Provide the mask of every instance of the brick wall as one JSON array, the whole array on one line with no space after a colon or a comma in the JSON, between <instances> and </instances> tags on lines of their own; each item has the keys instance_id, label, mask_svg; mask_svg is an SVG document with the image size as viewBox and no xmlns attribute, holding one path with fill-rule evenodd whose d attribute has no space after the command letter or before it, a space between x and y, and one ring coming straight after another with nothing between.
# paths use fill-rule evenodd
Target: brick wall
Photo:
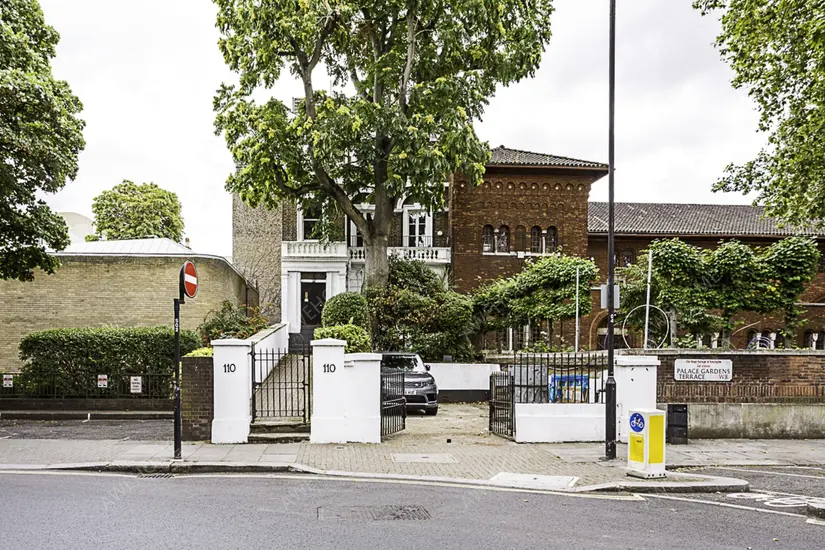
<instances>
[{"instance_id":1,"label":"brick wall","mask_svg":"<svg viewBox=\"0 0 825 550\"><path fill-rule=\"evenodd\" d=\"M60 255L61 266L52 276L38 271L33 282L0 281L0 323L4 327L0 334L0 371L13 372L19 370L18 347L20 339L31 332L56 328L107 326L173 326L173 299L178 296L179 269L186 258L179 256L86 256ZM193 255L187 257L195 263L199 276L199 291L196 299L188 299L181 309L181 327L195 330L211 310L218 309L225 299L242 305L248 298L250 304L257 305L257 292L222 258Z\"/></svg>"},{"instance_id":2,"label":"brick wall","mask_svg":"<svg viewBox=\"0 0 825 550\"><path fill-rule=\"evenodd\" d=\"M209 357L183 357L182 364L181 399L182 421L182 440L187 441L206 441L211 440L211 427L214 416L214 378L213 359Z\"/></svg>"},{"instance_id":3,"label":"brick wall","mask_svg":"<svg viewBox=\"0 0 825 550\"><path fill-rule=\"evenodd\" d=\"M233 194L233 252L232 261L242 274L258 289L262 313L272 322L279 322L281 314L281 235L287 231L282 225L287 215L287 210L292 213L289 231L295 232L295 206L286 204L276 210L269 210L263 207L251 208Z\"/></svg>"},{"instance_id":4,"label":"brick wall","mask_svg":"<svg viewBox=\"0 0 825 550\"><path fill-rule=\"evenodd\" d=\"M585 256L588 250L588 233L587 229L588 201L591 183L602 177L602 173L556 169L538 169L534 167L515 167L511 169L488 168L483 184L475 189L463 178L457 175L451 189L451 203L453 255L453 271L458 289L464 292L472 290L484 280L510 276L521 270L525 261L514 252L507 254L482 254L482 233L484 225L509 226L511 250L515 250L515 235L517 226L524 226L529 236L530 228L537 225L544 230L551 226L557 227L559 244L566 254Z\"/></svg>"},{"instance_id":5,"label":"brick wall","mask_svg":"<svg viewBox=\"0 0 825 550\"><path fill-rule=\"evenodd\" d=\"M657 371L658 401L662 403L688 403L692 402L721 403L821 402L825 402L825 352L804 351L800 350L747 352L741 351L712 353L684 350L651 350L648 354L657 356L661 363ZM676 359L731 359L733 366L733 378L731 382L710 382L676 381L673 376Z\"/></svg>"}]
</instances>

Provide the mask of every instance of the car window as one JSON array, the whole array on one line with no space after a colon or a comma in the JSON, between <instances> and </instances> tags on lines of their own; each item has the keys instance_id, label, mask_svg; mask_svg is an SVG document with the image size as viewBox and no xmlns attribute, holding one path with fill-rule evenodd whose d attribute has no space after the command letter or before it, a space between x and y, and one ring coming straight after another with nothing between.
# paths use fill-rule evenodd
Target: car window
<instances>
[{"instance_id":1,"label":"car window","mask_svg":"<svg viewBox=\"0 0 825 550\"><path fill-rule=\"evenodd\" d=\"M396 370L401 370L408 371L417 370L418 362L416 356L409 356L389 355L382 358L382 368Z\"/></svg>"}]
</instances>

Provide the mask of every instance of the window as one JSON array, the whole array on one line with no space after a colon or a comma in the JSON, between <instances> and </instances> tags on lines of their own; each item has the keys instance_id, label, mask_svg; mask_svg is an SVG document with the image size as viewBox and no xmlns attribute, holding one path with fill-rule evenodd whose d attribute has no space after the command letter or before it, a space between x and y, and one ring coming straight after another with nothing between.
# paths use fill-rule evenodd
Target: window
<instances>
[{"instance_id":1,"label":"window","mask_svg":"<svg viewBox=\"0 0 825 550\"><path fill-rule=\"evenodd\" d=\"M317 206L309 206L311 207L302 208L302 227L302 232L301 236L303 240L317 239L319 235L315 235L316 228L320 220L321 214L321 208Z\"/></svg>"},{"instance_id":2,"label":"window","mask_svg":"<svg viewBox=\"0 0 825 550\"><path fill-rule=\"evenodd\" d=\"M551 253L556 252L559 244L558 239L558 229L554 226L550 226L547 230L547 241L546 252Z\"/></svg>"},{"instance_id":3,"label":"window","mask_svg":"<svg viewBox=\"0 0 825 550\"><path fill-rule=\"evenodd\" d=\"M485 225L483 229L483 253L490 253L494 252L494 229L492 225Z\"/></svg>"},{"instance_id":4,"label":"window","mask_svg":"<svg viewBox=\"0 0 825 550\"><path fill-rule=\"evenodd\" d=\"M820 257L818 265L818 272L821 273L825 273L825 253L822 253Z\"/></svg>"},{"instance_id":5,"label":"window","mask_svg":"<svg viewBox=\"0 0 825 550\"><path fill-rule=\"evenodd\" d=\"M809 330L804 332L803 348L811 349L815 347L813 336L813 331Z\"/></svg>"},{"instance_id":6,"label":"window","mask_svg":"<svg viewBox=\"0 0 825 550\"><path fill-rule=\"evenodd\" d=\"M405 246L412 247L432 246L430 235L431 217L429 213L421 211L416 212L411 211L407 213L407 231L405 237Z\"/></svg>"},{"instance_id":7,"label":"window","mask_svg":"<svg viewBox=\"0 0 825 550\"><path fill-rule=\"evenodd\" d=\"M526 228L520 225L516 227L515 238L515 251L527 251Z\"/></svg>"},{"instance_id":8,"label":"window","mask_svg":"<svg viewBox=\"0 0 825 550\"><path fill-rule=\"evenodd\" d=\"M622 252L621 257L621 262L619 265L622 267L627 267L631 265L635 262L635 252L631 249L627 249Z\"/></svg>"},{"instance_id":9,"label":"window","mask_svg":"<svg viewBox=\"0 0 825 550\"><path fill-rule=\"evenodd\" d=\"M510 249L510 240L509 227L505 225L499 228L498 240L497 245L496 251L498 252L509 253Z\"/></svg>"},{"instance_id":10,"label":"window","mask_svg":"<svg viewBox=\"0 0 825 550\"><path fill-rule=\"evenodd\" d=\"M537 226L532 226L530 234L530 251L535 254L540 254L542 251L542 229Z\"/></svg>"}]
</instances>

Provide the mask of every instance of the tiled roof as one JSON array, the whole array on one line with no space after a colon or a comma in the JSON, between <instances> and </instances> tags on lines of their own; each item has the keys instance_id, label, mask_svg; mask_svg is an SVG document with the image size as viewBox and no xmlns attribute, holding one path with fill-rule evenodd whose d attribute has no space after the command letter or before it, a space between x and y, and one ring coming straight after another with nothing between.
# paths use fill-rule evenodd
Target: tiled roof
<instances>
[{"instance_id":1,"label":"tiled roof","mask_svg":"<svg viewBox=\"0 0 825 550\"><path fill-rule=\"evenodd\" d=\"M673 204L669 203L615 203L615 230L617 234L666 235L685 234L690 235L737 236L783 236L802 235L825 236L825 231L806 228L798 229L787 226L780 228L776 220L765 217L763 208L745 205ZM604 202L589 202L588 227L589 233L608 233L608 203Z\"/></svg>"},{"instance_id":2,"label":"tiled roof","mask_svg":"<svg viewBox=\"0 0 825 550\"><path fill-rule=\"evenodd\" d=\"M601 170L607 170L608 166L604 164L600 163L564 157L519 150L507 148L502 145L491 150L492 156L489 165L528 165L537 166L560 167L591 168Z\"/></svg>"},{"instance_id":3,"label":"tiled roof","mask_svg":"<svg viewBox=\"0 0 825 550\"><path fill-rule=\"evenodd\" d=\"M60 253L62 254L87 255L179 255L193 254L190 249L167 238L148 238L144 239L113 240L88 242L84 241L73 243Z\"/></svg>"}]
</instances>

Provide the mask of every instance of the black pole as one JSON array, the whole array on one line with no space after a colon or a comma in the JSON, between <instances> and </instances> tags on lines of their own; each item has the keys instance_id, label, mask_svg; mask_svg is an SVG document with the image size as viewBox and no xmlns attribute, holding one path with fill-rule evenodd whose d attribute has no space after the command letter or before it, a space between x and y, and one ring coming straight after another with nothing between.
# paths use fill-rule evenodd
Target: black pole
<instances>
[{"instance_id":1,"label":"black pole","mask_svg":"<svg viewBox=\"0 0 825 550\"><path fill-rule=\"evenodd\" d=\"M609 72L609 203L608 226L608 286L607 290L608 324L607 344L608 376L606 384L606 425L605 458L610 460L616 458L616 383L614 375L614 325L615 319L614 296L615 274L615 228L614 187L615 153L615 92L616 16L616 0L610 0Z\"/></svg>"},{"instance_id":2,"label":"black pole","mask_svg":"<svg viewBox=\"0 0 825 550\"><path fill-rule=\"evenodd\" d=\"M180 353L180 299L174 298L174 329L175 351L175 374L174 397L175 402L174 423L174 459L182 459L182 419L181 408L180 385L180 366L181 360Z\"/></svg>"}]
</instances>

